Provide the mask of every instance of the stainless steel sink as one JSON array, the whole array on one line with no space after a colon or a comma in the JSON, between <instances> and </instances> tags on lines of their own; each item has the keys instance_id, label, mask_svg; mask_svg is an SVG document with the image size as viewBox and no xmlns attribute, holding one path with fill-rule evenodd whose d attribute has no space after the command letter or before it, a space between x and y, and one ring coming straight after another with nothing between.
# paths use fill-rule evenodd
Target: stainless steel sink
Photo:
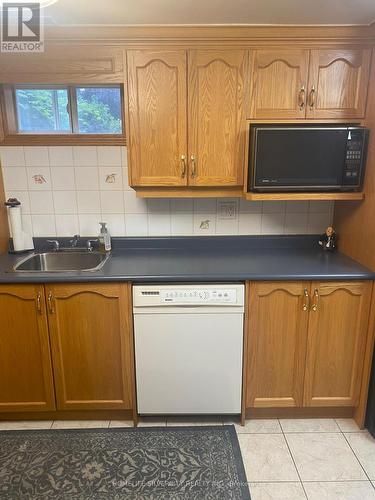
<instances>
[{"instance_id":1,"label":"stainless steel sink","mask_svg":"<svg viewBox=\"0 0 375 500\"><path fill-rule=\"evenodd\" d=\"M102 268L105 263L109 258L109 254L105 254L97 252L62 252L35 253L27 257L19 262L13 267L13 271L18 272L59 272L92 271L96 271Z\"/></svg>"}]
</instances>

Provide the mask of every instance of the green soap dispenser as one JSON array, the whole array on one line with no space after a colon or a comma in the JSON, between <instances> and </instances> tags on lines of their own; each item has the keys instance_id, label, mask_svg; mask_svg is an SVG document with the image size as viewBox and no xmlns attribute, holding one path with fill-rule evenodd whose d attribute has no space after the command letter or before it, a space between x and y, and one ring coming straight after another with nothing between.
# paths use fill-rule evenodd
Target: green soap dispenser
<instances>
[{"instance_id":1,"label":"green soap dispenser","mask_svg":"<svg viewBox=\"0 0 375 500\"><path fill-rule=\"evenodd\" d=\"M111 238L108 230L106 226L106 222L100 222L101 227L98 239L99 239L99 251L104 252L110 252L111 250Z\"/></svg>"}]
</instances>

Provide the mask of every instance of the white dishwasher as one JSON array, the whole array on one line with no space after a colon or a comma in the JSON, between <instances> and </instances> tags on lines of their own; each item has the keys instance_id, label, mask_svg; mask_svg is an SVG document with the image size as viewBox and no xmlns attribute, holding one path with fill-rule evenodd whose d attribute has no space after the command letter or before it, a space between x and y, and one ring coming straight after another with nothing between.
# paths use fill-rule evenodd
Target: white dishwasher
<instances>
[{"instance_id":1,"label":"white dishwasher","mask_svg":"<svg viewBox=\"0 0 375 500\"><path fill-rule=\"evenodd\" d=\"M243 348L244 290L243 284L208 284L196 285L173 284L167 285L133 286L133 295L137 401L138 412L143 415L172 414L239 414L241 410Z\"/></svg>"}]
</instances>

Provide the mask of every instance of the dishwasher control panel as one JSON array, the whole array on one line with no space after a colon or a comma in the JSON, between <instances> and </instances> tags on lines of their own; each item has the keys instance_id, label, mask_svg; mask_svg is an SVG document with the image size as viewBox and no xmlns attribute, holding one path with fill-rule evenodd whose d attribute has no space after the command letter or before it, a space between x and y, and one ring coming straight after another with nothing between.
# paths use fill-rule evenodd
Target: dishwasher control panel
<instances>
[{"instance_id":1,"label":"dishwasher control panel","mask_svg":"<svg viewBox=\"0 0 375 500\"><path fill-rule=\"evenodd\" d=\"M185 306L189 306L193 307L198 306L206 306L243 307L244 303L244 284L205 284L193 285L187 284L139 285L133 286L133 305L135 309L141 308Z\"/></svg>"},{"instance_id":2,"label":"dishwasher control panel","mask_svg":"<svg viewBox=\"0 0 375 500\"><path fill-rule=\"evenodd\" d=\"M184 289L179 288L177 289L168 289L160 291L160 296L161 302L167 303L184 304L217 304L226 303L237 304L237 294L235 289L204 289L200 288L194 289Z\"/></svg>"}]
</instances>

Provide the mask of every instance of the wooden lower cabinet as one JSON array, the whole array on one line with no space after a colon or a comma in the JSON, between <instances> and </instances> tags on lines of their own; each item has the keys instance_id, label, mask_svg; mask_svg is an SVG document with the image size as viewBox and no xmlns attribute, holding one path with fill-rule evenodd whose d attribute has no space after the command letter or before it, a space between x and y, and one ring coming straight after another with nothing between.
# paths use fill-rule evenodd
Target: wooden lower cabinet
<instances>
[{"instance_id":1,"label":"wooden lower cabinet","mask_svg":"<svg viewBox=\"0 0 375 500\"><path fill-rule=\"evenodd\" d=\"M372 288L372 281L349 281L347 282L254 282L249 285L248 317L245 384L245 407L250 408L323 407L358 406L362 380L362 371L365 354Z\"/></svg>"},{"instance_id":2,"label":"wooden lower cabinet","mask_svg":"<svg viewBox=\"0 0 375 500\"><path fill-rule=\"evenodd\" d=\"M133 356L130 302L131 287L127 284L86 284L59 284L46 286L47 301L57 406L58 410L107 409L131 409L133 404L132 399Z\"/></svg>"},{"instance_id":3,"label":"wooden lower cabinet","mask_svg":"<svg viewBox=\"0 0 375 500\"><path fill-rule=\"evenodd\" d=\"M305 362L308 316L306 291L309 287L309 282L252 282L249 288L248 321L247 379L246 407L290 407L301 406L303 398L303 381Z\"/></svg>"},{"instance_id":4,"label":"wooden lower cabinet","mask_svg":"<svg viewBox=\"0 0 375 500\"><path fill-rule=\"evenodd\" d=\"M357 406L359 397L362 377L362 370L365 351L372 286L372 282L361 281L357 282L313 282L311 287L312 305L309 317L308 340L304 389L304 406Z\"/></svg>"},{"instance_id":5,"label":"wooden lower cabinet","mask_svg":"<svg viewBox=\"0 0 375 500\"><path fill-rule=\"evenodd\" d=\"M55 409L55 401L46 310L43 285L0 285L0 331L0 412L49 411Z\"/></svg>"}]
</instances>

